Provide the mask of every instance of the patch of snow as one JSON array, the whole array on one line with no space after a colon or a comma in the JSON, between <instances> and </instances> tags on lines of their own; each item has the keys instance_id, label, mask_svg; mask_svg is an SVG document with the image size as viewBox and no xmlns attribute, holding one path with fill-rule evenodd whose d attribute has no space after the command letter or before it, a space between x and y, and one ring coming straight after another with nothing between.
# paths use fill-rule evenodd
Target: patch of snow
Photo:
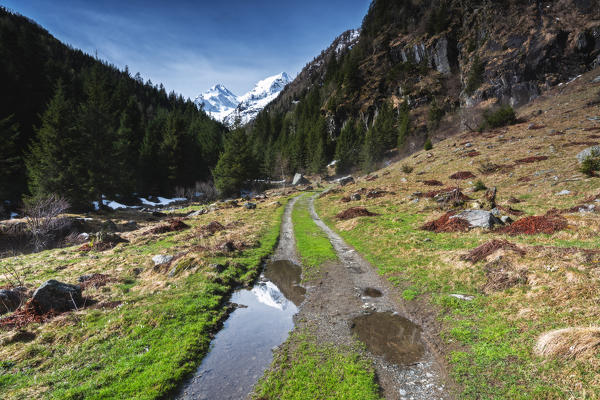
<instances>
[{"instance_id":1,"label":"patch of snow","mask_svg":"<svg viewBox=\"0 0 600 400\"><path fill-rule=\"evenodd\" d=\"M11 212L10 217L10 219L14 219L18 217L19 215L17 213Z\"/></svg>"},{"instance_id":2,"label":"patch of snow","mask_svg":"<svg viewBox=\"0 0 600 400\"><path fill-rule=\"evenodd\" d=\"M144 198L139 198L139 199L144 205L155 206L164 206L169 205L173 203L185 201L188 199L184 198L170 198L158 197L158 202L153 202L148 200Z\"/></svg>"},{"instance_id":3,"label":"patch of snow","mask_svg":"<svg viewBox=\"0 0 600 400\"><path fill-rule=\"evenodd\" d=\"M331 167L335 166L338 162L338 160L333 160L332 162L327 165L327 167Z\"/></svg>"}]
</instances>

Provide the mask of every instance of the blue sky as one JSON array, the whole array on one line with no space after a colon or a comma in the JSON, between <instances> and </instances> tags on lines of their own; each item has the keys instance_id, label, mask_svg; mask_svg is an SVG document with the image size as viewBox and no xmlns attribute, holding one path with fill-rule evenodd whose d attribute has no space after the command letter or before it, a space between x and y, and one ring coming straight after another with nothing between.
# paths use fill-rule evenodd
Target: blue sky
<instances>
[{"instance_id":1,"label":"blue sky","mask_svg":"<svg viewBox=\"0 0 600 400\"><path fill-rule=\"evenodd\" d=\"M359 27L371 0L315 0L293 1L251 0L221 0L203 1L181 0L50 0L0 0L0 4L35 20L62 41L108 61L123 69L127 65L132 73L140 72L144 80L151 79L154 84L163 83L168 91L172 90L192 98L217 83L222 83L239 96L251 89L256 81L283 71L293 77L311 60L330 44L334 38L345 30Z\"/></svg>"}]
</instances>

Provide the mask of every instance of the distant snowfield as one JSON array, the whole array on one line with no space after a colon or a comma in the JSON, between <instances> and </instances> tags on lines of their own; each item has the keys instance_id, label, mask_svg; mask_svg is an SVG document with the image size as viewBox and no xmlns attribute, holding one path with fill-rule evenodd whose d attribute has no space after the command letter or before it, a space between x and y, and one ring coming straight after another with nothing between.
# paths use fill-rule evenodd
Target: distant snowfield
<instances>
[{"instance_id":1,"label":"distant snowfield","mask_svg":"<svg viewBox=\"0 0 600 400\"><path fill-rule=\"evenodd\" d=\"M185 201L188 199L184 198L171 198L157 197L158 202L154 202L146 199L147 198L139 198L143 205L155 207L160 206L167 206L174 203ZM102 205L113 210L126 209L137 209L141 206L129 206L110 200L106 200L102 199ZM98 201L92 202L95 210L99 210L100 206Z\"/></svg>"}]
</instances>

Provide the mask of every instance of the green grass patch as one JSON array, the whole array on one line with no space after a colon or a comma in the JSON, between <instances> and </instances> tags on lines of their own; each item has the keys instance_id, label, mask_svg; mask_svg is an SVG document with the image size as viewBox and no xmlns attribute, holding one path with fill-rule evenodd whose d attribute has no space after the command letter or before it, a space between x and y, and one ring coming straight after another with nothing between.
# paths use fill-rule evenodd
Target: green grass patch
<instances>
[{"instance_id":1,"label":"green grass patch","mask_svg":"<svg viewBox=\"0 0 600 400\"><path fill-rule=\"evenodd\" d=\"M168 397L181 381L195 370L208 350L213 332L226 315L225 300L236 286L252 281L259 273L262 262L273 250L277 242L284 206L274 210L263 209L256 217L265 219L259 234L259 246L237 253L229 259L232 266L218 276L198 271L185 277L169 279L164 275L157 275L155 279L167 281L163 288L141 291L137 280L126 276L117 283L103 288L110 291L113 299L122 301L122 305L113 309L85 309L79 312L65 314L58 320L44 324L33 343L7 343L2 350L6 356L0 365L0 397L4 399L153 399ZM169 234L156 242L138 246L134 245L124 248L126 253L134 256L131 262L143 263L148 259L147 255L176 244L185 236L184 232L181 237ZM94 262L110 264L120 256L102 256ZM96 264L93 269L102 271L101 264ZM18 262L26 262L27 257L20 257ZM27 330L36 331L35 324Z\"/></svg>"},{"instance_id":2,"label":"green grass patch","mask_svg":"<svg viewBox=\"0 0 600 400\"><path fill-rule=\"evenodd\" d=\"M258 383L255 392L254 398L278 400L310 400L314 399L327 400L352 400L359 399L363 400L380 399L373 369L368 362L360 357L354 349L345 348L328 344L316 344L316 337L306 334L294 334L276 355L274 366Z\"/></svg>"},{"instance_id":3,"label":"green grass patch","mask_svg":"<svg viewBox=\"0 0 600 400\"><path fill-rule=\"evenodd\" d=\"M337 256L327 236L315 223L312 219L310 214L308 202L308 198L305 194L296 203L292 213L292 217L297 248L300 255L303 266L303 279L308 280L316 277L319 272L319 268L324 262L337 260Z\"/></svg>"}]
</instances>

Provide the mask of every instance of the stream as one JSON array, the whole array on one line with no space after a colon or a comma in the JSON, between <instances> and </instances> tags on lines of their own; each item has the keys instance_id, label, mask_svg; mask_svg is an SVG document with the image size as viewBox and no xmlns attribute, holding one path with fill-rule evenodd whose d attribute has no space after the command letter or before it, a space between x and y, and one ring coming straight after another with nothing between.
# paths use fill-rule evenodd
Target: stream
<instances>
[{"instance_id":1,"label":"stream","mask_svg":"<svg viewBox=\"0 0 600 400\"><path fill-rule=\"evenodd\" d=\"M251 289L239 289L233 293L230 302L237 305L211 343L211 348L196 372L183 386L175 398L182 400L232 400L245 399L252 391L253 387L271 363L273 358L273 349L284 342L294 327L293 318L304 300L306 291L300 284L302 268L296 264L295 244L291 222L291 211L296 199L289 202L284 214L279 244L275 253L265 266L261 276Z\"/></svg>"}]
</instances>

